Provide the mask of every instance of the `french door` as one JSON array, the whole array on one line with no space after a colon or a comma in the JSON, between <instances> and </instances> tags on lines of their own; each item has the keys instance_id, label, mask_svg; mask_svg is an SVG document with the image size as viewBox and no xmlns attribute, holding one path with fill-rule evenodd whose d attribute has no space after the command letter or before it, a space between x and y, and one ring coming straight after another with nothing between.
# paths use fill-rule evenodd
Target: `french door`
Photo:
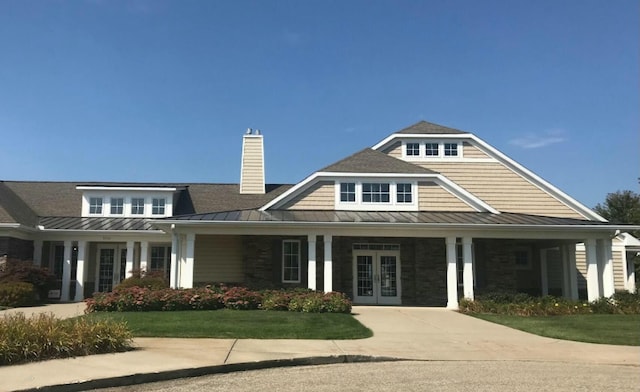
<instances>
[{"instance_id":1,"label":"french door","mask_svg":"<svg viewBox=\"0 0 640 392\"><path fill-rule=\"evenodd\" d=\"M126 256L127 248L114 245L99 245L97 255L96 282L95 290L98 292L109 292L124 279L125 275Z\"/></svg>"},{"instance_id":2,"label":"french door","mask_svg":"<svg viewBox=\"0 0 640 392\"><path fill-rule=\"evenodd\" d=\"M354 279L354 302L364 304L401 304L400 263L399 251L367 250L353 250Z\"/></svg>"}]
</instances>

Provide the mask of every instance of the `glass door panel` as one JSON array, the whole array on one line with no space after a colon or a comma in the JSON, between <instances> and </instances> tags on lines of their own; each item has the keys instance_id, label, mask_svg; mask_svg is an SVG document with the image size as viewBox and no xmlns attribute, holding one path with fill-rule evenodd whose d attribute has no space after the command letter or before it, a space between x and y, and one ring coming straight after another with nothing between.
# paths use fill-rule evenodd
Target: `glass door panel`
<instances>
[{"instance_id":1,"label":"glass door panel","mask_svg":"<svg viewBox=\"0 0 640 392\"><path fill-rule=\"evenodd\" d=\"M384 297L397 297L397 275L396 256L380 256L380 295Z\"/></svg>"},{"instance_id":2,"label":"glass door panel","mask_svg":"<svg viewBox=\"0 0 640 392\"><path fill-rule=\"evenodd\" d=\"M357 269L357 296L363 296L372 297L374 294L374 272L373 257L370 255L362 255L356 257Z\"/></svg>"},{"instance_id":3,"label":"glass door panel","mask_svg":"<svg viewBox=\"0 0 640 392\"><path fill-rule=\"evenodd\" d=\"M102 292L108 292L112 290L113 286L114 270L115 264L115 260L116 248L99 248L98 281L98 286L97 291Z\"/></svg>"}]
</instances>

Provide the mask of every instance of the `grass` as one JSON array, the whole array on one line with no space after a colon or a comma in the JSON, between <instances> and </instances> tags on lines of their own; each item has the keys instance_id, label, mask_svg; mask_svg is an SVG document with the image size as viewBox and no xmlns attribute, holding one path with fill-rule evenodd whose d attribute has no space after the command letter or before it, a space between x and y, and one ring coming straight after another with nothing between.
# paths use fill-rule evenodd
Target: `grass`
<instances>
[{"instance_id":1,"label":"grass","mask_svg":"<svg viewBox=\"0 0 640 392\"><path fill-rule=\"evenodd\" d=\"M560 339L603 344L640 346L640 315L600 314L556 316L537 316L527 317L507 315L485 314L469 314L475 317L524 331L543 336Z\"/></svg>"},{"instance_id":2,"label":"grass","mask_svg":"<svg viewBox=\"0 0 640 392\"><path fill-rule=\"evenodd\" d=\"M372 331L365 327L349 314L287 312L255 310L226 310L200 311L146 312L119 312L115 313L99 312L83 316L92 319L109 319L126 321L134 336L140 337L220 338L263 339L359 339L373 336Z\"/></svg>"}]
</instances>

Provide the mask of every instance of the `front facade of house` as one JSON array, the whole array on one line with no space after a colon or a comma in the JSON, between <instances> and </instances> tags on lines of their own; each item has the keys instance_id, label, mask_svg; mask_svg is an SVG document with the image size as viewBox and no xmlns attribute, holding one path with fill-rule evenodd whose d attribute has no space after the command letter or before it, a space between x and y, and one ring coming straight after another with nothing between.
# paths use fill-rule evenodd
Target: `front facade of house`
<instances>
[{"instance_id":1,"label":"front facade of house","mask_svg":"<svg viewBox=\"0 0 640 392\"><path fill-rule=\"evenodd\" d=\"M173 287L189 287L219 282L243 284L255 287L306 287L317 290L345 292L358 304L417 305L457 307L459 300L497 289L593 300L620 290L635 291L631 249L618 233L631 227L610 225L596 214L474 135L423 121L394 133L377 144L318 171L295 185L265 185L263 135L251 131L243 137L241 184L173 184L0 182L0 254L10 259L28 259L52 269L59 278L59 288L50 295L63 301L79 301L97 291L108 291L137 269L165 274Z\"/></svg>"}]
</instances>

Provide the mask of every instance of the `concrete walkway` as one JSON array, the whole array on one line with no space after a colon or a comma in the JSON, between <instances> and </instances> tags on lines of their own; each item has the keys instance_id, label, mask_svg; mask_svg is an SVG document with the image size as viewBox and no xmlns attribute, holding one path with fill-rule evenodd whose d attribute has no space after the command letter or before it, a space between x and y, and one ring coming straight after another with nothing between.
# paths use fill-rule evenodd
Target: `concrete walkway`
<instances>
[{"instance_id":1,"label":"concrete walkway","mask_svg":"<svg viewBox=\"0 0 640 392\"><path fill-rule=\"evenodd\" d=\"M480 320L443 309L396 307L353 307L356 318L375 332L370 339L330 341L316 340L190 339L138 338L134 340L137 350L125 353L98 355L0 367L0 390L5 391L32 389L50 386L62 386L51 390L81 390L91 388L122 385L221 372L298 364L329 363L395 358L421 360L455 360L508 361L512 360L632 365L640 367L640 347L602 345L564 341L537 336ZM61 317L72 317L82 313L83 304L63 304L21 310L27 313L53 312Z\"/></svg>"}]
</instances>

